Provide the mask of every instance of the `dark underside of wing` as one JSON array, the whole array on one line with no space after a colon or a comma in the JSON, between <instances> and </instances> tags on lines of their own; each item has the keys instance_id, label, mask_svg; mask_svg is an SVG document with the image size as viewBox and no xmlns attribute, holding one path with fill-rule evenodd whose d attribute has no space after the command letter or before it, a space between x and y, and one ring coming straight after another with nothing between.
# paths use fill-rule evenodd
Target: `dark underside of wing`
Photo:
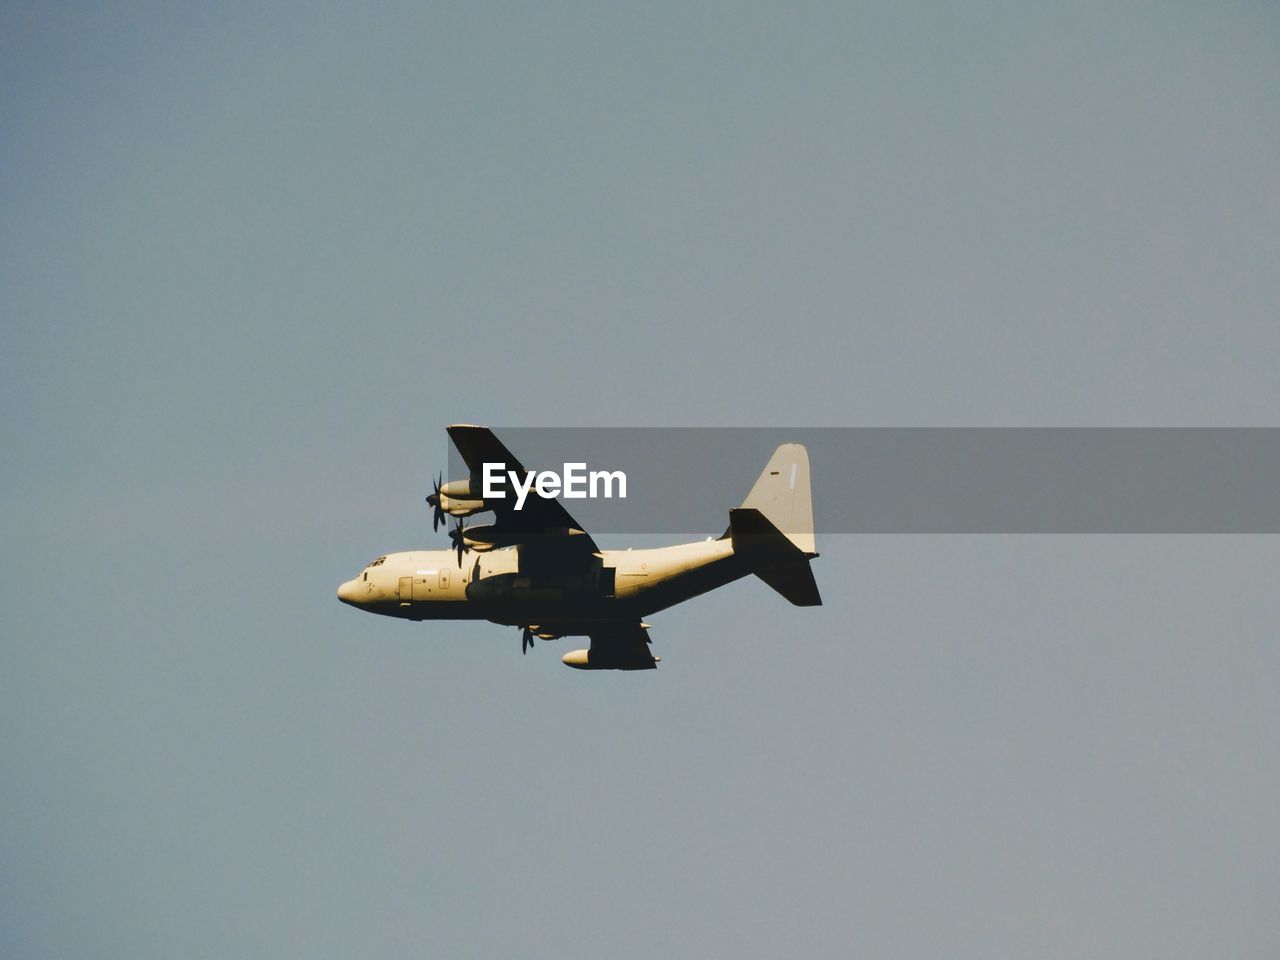
<instances>
[{"instance_id":1,"label":"dark underside of wing","mask_svg":"<svg viewBox=\"0 0 1280 960\"><path fill-rule=\"evenodd\" d=\"M585 656L574 659L572 654L565 658L566 664L583 669L641 670L656 668L657 662L650 649L647 629L643 624L633 622L602 625L589 633L590 646Z\"/></svg>"},{"instance_id":2,"label":"dark underside of wing","mask_svg":"<svg viewBox=\"0 0 1280 960\"><path fill-rule=\"evenodd\" d=\"M575 554L593 554L599 549L592 539L556 498L541 496L531 488L521 510L514 509L514 498L508 498L505 504L491 505L495 517L493 527L506 539L552 550L567 550ZM487 427L468 425L452 425L446 428L451 440L468 467L472 489L480 490L483 480L484 463L501 464L503 474L511 470L523 477L529 472Z\"/></svg>"}]
</instances>

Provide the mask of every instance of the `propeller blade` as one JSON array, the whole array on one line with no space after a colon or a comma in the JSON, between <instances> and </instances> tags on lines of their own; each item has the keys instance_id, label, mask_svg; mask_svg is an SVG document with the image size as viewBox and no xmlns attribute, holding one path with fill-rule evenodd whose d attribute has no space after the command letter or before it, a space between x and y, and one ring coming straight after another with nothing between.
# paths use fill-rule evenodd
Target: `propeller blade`
<instances>
[{"instance_id":1,"label":"propeller blade","mask_svg":"<svg viewBox=\"0 0 1280 960\"><path fill-rule=\"evenodd\" d=\"M527 650L534 645L532 632L528 627L524 627L522 634L522 654L527 655Z\"/></svg>"},{"instance_id":2,"label":"propeller blade","mask_svg":"<svg viewBox=\"0 0 1280 960\"><path fill-rule=\"evenodd\" d=\"M438 477L433 482L433 493L427 498L427 502L433 509L433 532L437 531L439 526L444 520L444 512L440 505L440 496L443 479L443 475L441 471Z\"/></svg>"},{"instance_id":3,"label":"propeller blade","mask_svg":"<svg viewBox=\"0 0 1280 960\"><path fill-rule=\"evenodd\" d=\"M462 564L463 553L465 548L464 537L464 529L463 518L459 517L456 532L455 542L459 567L461 568Z\"/></svg>"}]
</instances>

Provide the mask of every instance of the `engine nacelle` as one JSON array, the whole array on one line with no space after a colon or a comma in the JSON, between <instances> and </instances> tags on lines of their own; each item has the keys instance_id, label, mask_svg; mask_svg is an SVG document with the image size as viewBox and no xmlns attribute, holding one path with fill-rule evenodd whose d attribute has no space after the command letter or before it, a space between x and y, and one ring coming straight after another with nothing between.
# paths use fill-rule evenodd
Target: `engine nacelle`
<instances>
[{"instance_id":1,"label":"engine nacelle","mask_svg":"<svg viewBox=\"0 0 1280 960\"><path fill-rule=\"evenodd\" d=\"M513 534L509 533L505 536L496 529L495 525L485 524L464 529L464 541L468 547L478 552L485 552L503 546L507 546L520 541L520 534Z\"/></svg>"},{"instance_id":2,"label":"engine nacelle","mask_svg":"<svg viewBox=\"0 0 1280 960\"><path fill-rule=\"evenodd\" d=\"M459 480L446 482L440 489L440 493L447 497L459 500L480 499L479 494L473 496L471 490L469 480Z\"/></svg>"},{"instance_id":3,"label":"engine nacelle","mask_svg":"<svg viewBox=\"0 0 1280 960\"><path fill-rule=\"evenodd\" d=\"M481 500L474 500L457 498L446 494L442 491L439 499L441 510L454 517L466 517L485 510L485 502Z\"/></svg>"}]
</instances>

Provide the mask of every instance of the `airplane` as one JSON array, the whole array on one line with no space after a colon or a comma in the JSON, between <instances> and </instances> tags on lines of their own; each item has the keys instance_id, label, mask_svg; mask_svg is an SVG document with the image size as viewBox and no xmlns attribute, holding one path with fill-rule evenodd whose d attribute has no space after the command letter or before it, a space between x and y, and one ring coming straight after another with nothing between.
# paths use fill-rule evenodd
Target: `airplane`
<instances>
[{"instance_id":1,"label":"airplane","mask_svg":"<svg viewBox=\"0 0 1280 960\"><path fill-rule=\"evenodd\" d=\"M590 647L565 654L562 663L581 670L640 670L656 668L645 617L753 573L796 606L818 606L822 602L809 562L816 557L808 453L802 444L779 445L740 507L729 510L729 526L719 538L649 549L601 550L556 498L532 491L519 511L510 498L485 500L481 480L487 462L526 480L530 474L487 427L457 424L446 429L471 474L467 480L444 483L440 475L427 501L433 510L433 529L451 515L458 523L449 533L453 549L394 553L380 556L337 589L338 600L364 611L413 621L480 619L522 629L522 652L527 653L536 639L587 636ZM495 514L491 524L463 527L463 519L486 510Z\"/></svg>"}]
</instances>

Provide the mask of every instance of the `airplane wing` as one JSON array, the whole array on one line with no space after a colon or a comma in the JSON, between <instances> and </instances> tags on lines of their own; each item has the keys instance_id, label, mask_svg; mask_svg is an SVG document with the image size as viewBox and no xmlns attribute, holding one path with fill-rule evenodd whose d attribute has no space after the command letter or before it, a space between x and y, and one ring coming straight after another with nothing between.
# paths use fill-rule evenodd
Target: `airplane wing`
<instances>
[{"instance_id":1,"label":"airplane wing","mask_svg":"<svg viewBox=\"0 0 1280 960\"><path fill-rule=\"evenodd\" d=\"M514 500L510 501L511 505L494 507L496 530L520 542L535 541L542 545L568 546L577 552L589 554L598 552L598 547L557 499L540 497L535 489L530 491L522 509L514 510ZM488 427L456 424L446 428L451 440L469 469L473 489L479 489L483 482L483 463L505 463L505 469L524 475L527 470L507 449Z\"/></svg>"},{"instance_id":2,"label":"airplane wing","mask_svg":"<svg viewBox=\"0 0 1280 960\"><path fill-rule=\"evenodd\" d=\"M589 650L573 652L565 656L564 661L566 665L580 669L609 669L628 670L655 669L658 661L650 651L646 625L636 622L620 622L609 624L602 624L592 629L589 635L590 645Z\"/></svg>"}]
</instances>

